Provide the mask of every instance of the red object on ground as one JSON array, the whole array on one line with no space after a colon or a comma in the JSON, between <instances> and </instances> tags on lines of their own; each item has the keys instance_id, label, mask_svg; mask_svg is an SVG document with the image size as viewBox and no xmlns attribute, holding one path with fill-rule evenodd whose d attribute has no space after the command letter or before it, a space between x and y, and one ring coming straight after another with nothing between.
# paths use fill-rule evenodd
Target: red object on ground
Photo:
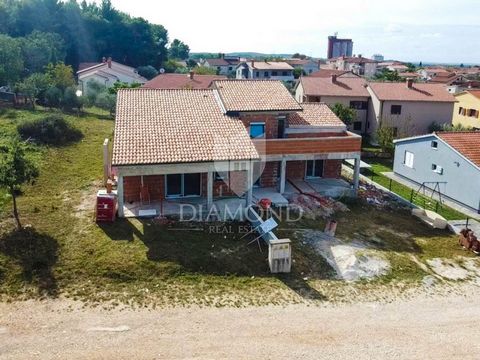
<instances>
[{"instance_id":1,"label":"red object on ground","mask_svg":"<svg viewBox=\"0 0 480 360\"><path fill-rule=\"evenodd\" d=\"M96 207L96 222L114 222L116 216L117 198L115 194L97 194Z\"/></svg>"},{"instance_id":2,"label":"red object on ground","mask_svg":"<svg viewBox=\"0 0 480 360\"><path fill-rule=\"evenodd\" d=\"M266 210L270 208L272 203L272 201L270 199L266 198L262 198L258 203L258 205L262 208Z\"/></svg>"}]
</instances>

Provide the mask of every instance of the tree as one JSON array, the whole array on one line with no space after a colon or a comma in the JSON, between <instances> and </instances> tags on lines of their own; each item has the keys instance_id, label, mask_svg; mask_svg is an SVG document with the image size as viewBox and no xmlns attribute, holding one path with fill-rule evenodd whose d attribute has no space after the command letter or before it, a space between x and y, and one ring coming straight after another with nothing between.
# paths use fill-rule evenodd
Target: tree
<instances>
[{"instance_id":1,"label":"tree","mask_svg":"<svg viewBox=\"0 0 480 360\"><path fill-rule=\"evenodd\" d=\"M307 56L303 54L297 53L296 53L292 55L292 58L295 59L301 59L303 60L307 58Z\"/></svg>"},{"instance_id":2,"label":"tree","mask_svg":"<svg viewBox=\"0 0 480 360\"><path fill-rule=\"evenodd\" d=\"M137 70L138 74L144 77L149 80L153 78L158 75L158 71L152 66L150 65L146 65L148 66L142 66L137 68Z\"/></svg>"},{"instance_id":3,"label":"tree","mask_svg":"<svg viewBox=\"0 0 480 360\"><path fill-rule=\"evenodd\" d=\"M394 149L394 146L393 141L395 137L395 128L390 126L387 126L384 122L380 122L379 126L376 131L376 139L379 145L384 152L387 152L392 153Z\"/></svg>"},{"instance_id":4,"label":"tree","mask_svg":"<svg viewBox=\"0 0 480 360\"><path fill-rule=\"evenodd\" d=\"M390 81L395 82L402 81L402 79L396 71L392 71L385 68L380 71L380 72L376 74L374 78L377 80Z\"/></svg>"},{"instance_id":5,"label":"tree","mask_svg":"<svg viewBox=\"0 0 480 360\"><path fill-rule=\"evenodd\" d=\"M16 90L21 93L25 95L28 99L33 109L35 108L35 102L39 96L44 97L44 94L51 84L48 76L44 74L40 73L34 73L16 85Z\"/></svg>"},{"instance_id":6,"label":"tree","mask_svg":"<svg viewBox=\"0 0 480 360\"><path fill-rule=\"evenodd\" d=\"M332 107L331 105L331 109L335 114L335 115L343 121L346 125L350 125L356 117L357 115L356 110L340 103L335 103Z\"/></svg>"},{"instance_id":7,"label":"tree","mask_svg":"<svg viewBox=\"0 0 480 360\"><path fill-rule=\"evenodd\" d=\"M44 98L45 104L51 108L55 108L59 107L63 99L63 95L62 90L54 86L50 86L45 92Z\"/></svg>"},{"instance_id":8,"label":"tree","mask_svg":"<svg viewBox=\"0 0 480 360\"><path fill-rule=\"evenodd\" d=\"M25 145L16 137L10 139L6 142L0 145L0 151L1 155L0 160L0 186L1 186L7 189L12 198L13 208L13 215L16 222L17 229L21 229L22 227L19 217L16 198L17 196L17 192L23 184L32 182L38 175L38 170L34 163L25 155Z\"/></svg>"},{"instance_id":9,"label":"tree","mask_svg":"<svg viewBox=\"0 0 480 360\"><path fill-rule=\"evenodd\" d=\"M49 63L53 63L64 62L66 54L64 41L59 34L53 33L45 33L36 30L24 38L21 38L20 42L22 50L22 54L24 61L25 71L28 75L37 72L42 72Z\"/></svg>"},{"instance_id":10,"label":"tree","mask_svg":"<svg viewBox=\"0 0 480 360\"><path fill-rule=\"evenodd\" d=\"M71 111L76 108L79 113L85 102L84 97L82 96L78 96L77 93L77 89L73 86L65 89L61 103L63 109L67 111Z\"/></svg>"},{"instance_id":11,"label":"tree","mask_svg":"<svg viewBox=\"0 0 480 360\"><path fill-rule=\"evenodd\" d=\"M109 92L103 91L105 92L100 92L97 96L95 100L95 105L100 108L109 111L109 112L112 117L115 111L116 103L116 95L114 94L110 94Z\"/></svg>"},{"instance_id":12,"label":"tree","mask_svg":"<svg viewBox=\"0 0 480 360\"><path fill-rule=\"evenodd\" d=\"M169 50L169 56L174 59L179 59L184 60L188 58L189 56L190 49L188 45L177 39L174 39L170 45Z\"/></svg>"},{"instance_id":13,"label":"tree","mask_svg":"<svg viewBox=\"0 0 480 360\"><path fill-rule=\"evenodd\" d=\"M192 69L192 72L193 70L195 74L202 75L217 75L217 70L214 68L203 66L198 66Z\"/></svg>"},{"instance_id":14,"label":"tree","mask_svg":"<svg viewBox=\"0 0 480 360\"><path fill-rule=\"evenodd\" d=\"M20 46L17 40L6 35L0 34L0 86L5 85L14 84L20 77L23 70L23 63Z\"/></svg>"},{"instance_id":15,"label":"tree","mask_svg":"<svg viewBox=\"0 0 480 360\"><path fill-rule=\"evenodd\" d=\"M305 74L302 68L298 67L299 68L294 68L293 70L293 74L295 79L298 79L300 76L305 75Z\"/></svg>"},{"instance_id":16,"label":"tree","mask_svg":"<svg viewBox=\"0 0 480 360\"><path fill-rule=\"evenodd\" d=\"M63 63L59 63L55 64L49 63L46 68L46 73L49 77L52 85L58 88L63 91L67 90L66 89L75 85L75 81L73 75L73 70L71 66Z\"/></svg>"}]
</instances>

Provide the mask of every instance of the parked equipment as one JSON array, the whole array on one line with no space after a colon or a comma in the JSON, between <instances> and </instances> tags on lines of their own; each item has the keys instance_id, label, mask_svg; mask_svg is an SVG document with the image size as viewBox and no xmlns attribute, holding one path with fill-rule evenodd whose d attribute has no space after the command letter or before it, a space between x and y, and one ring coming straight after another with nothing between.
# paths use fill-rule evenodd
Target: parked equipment
<instances>
[{"instance_id":1,"label":"parked equipment","mask_svg":"<svg viewBox=\"0 0 480 360\"><path fill-rule=\"evenodd\" d=\"M96 205L96 222L113 222L115 221L117 206L117 198L116 194L112 192L110 193L104 190L100 190L97 194Z\"/></svg>"}]
</instances>

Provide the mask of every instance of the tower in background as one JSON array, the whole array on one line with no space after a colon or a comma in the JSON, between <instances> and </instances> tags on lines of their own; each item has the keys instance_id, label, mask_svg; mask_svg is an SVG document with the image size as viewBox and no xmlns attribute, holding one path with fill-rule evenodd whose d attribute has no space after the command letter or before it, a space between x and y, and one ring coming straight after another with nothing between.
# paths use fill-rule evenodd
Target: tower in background
<instances>
[{"instance_id":1,"label":"tower in background","mask_svg":"<svg viewBox=\"0 0 480 360\"><path fill-rule=\"evenodd\" d=\"M337 32L332 36L328 36L328 43L327 58L329 59L338 57L343 56L347 56L351 58L353 50L353 43L352 39L343 39L337 38Z\"/></svg>"}]
</instances>

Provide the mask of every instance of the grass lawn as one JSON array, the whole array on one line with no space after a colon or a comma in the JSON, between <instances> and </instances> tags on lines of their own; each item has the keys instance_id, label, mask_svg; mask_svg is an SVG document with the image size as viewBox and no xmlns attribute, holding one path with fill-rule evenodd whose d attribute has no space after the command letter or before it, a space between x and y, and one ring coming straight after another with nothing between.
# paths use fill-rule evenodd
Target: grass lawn
<instances>
[{"instance_id":1,"label":"grass lawn","mask_svg":"<svg viewBox=\"0 0 480 360\"><path fill-rule=\"evenodd\" d=\"M425 274L410 257L414 255L421 261L433 257L451 257L468 254L459 249L455 237L444 231L433 231L406 213L382 210L356 202L349 204L350 211L338 215L338 236L346 240L359 239L368 243L392 262L392 273L370 283L347 284L335 279L333 268L309 245L304 243L297 230L301 228L323 229L324 220L304 220L282 226L277 235L292 238L293 260L292 274L275 276L268 273L267 250L259 251L256 244L246 245L250 238L241 239L240 224L220 224L213 232L210 225L187 223L163 225L153 220L119 220L112 224L98 226L92 219L95 195L102 177L102 144L104 139L112 137L113 121L95 111L81 116L65 116L85 135L81 141L61 148L32 146L30 152L40 166L40 175L33 185L25 186L18 200L21 220L27 229L20 232L15 231L10 212L10 200L3 196L0 232L0 298L6 300L64 296L94 304L124 304L161 306L198 304L219 306L228 305L234 306L291 303L309 300L334 300L348 289L359 291L370 286L395 286L397 281L416 283ZM35 112L11 110L0 114L0 136L8 136L15 132L16 124L23 119L46 115L42 109Z\"/></svg>"},{"instance_id":2,"label":"grass lawn","mask_svg":"<svg viewBox=\"0 0 480 360\"><path fill-rule=\"evenodd\" d=\"M362 171L363 174L379 184L389 189L402 197L408 201L410 201L412 194L412 189L386 177L381 173L388 172L392 172L393 164L391 159L372 159L367 161L371 168ZM439 203L437 208L437 201L421 194L422 193L416 194L416 190L414 190L413 203L421 207L427 208L434 211L438 210L438 213L448 220L455 220L468 218L467 216L458 211L447 206Z\"/></svg>"}]
</instances>

